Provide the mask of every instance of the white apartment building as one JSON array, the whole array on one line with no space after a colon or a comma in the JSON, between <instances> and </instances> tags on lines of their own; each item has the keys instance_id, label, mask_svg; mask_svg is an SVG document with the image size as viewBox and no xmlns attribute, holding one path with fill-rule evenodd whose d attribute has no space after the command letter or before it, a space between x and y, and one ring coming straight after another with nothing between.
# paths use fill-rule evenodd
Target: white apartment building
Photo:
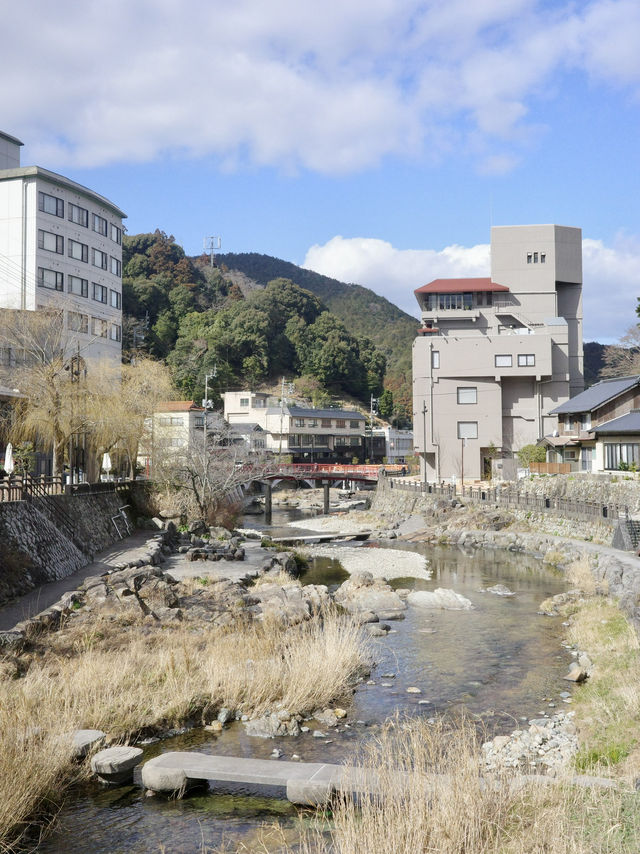
<instances>
[{"instance_id":1,"label":"white apartment building","mask_svg":"<svg viewBox=\"0 0 640 854\"><path fill-rule=\"evenodd\" d=\"M64 310L64 322L69 335L69 348L91 358L121 359L122 330L122 221L126 215L108 199L65 177L37 166L20 167L20 140L0 132L0 308L39 311L53 308Z\"/></svg>"},{"instance_id":2,"label":"white apartment building","mask_svg":"<svg viewBox=\"0 0 640 854\"><path fill-rule=\"evenodd\" d=\"M551 411L583 389L582 329L582 242L581 229L554 225L492 227L491 232L491 277L485 278L436 280L415 290L422 314L422 325L413 346L414 439L429 481L456 478L475 479L490 476L491 460L497 450L508 457L525 445L536 442L556 426Z\"/></svg>"},{"instance_id":3,"label":"white apartment building","mask_svg":"<svg viewBox=\"0 0 640 854\"><path fill-rule=\"evenodd\" d=\"M354 457L363 460L366 416L356 411L333 409L314 409L285 404L281 406L277 399L265 393L241 391L223 393L224 417L230 426L242 425L246 428L258 426L264 431L264 447L268 451L290 455L295 463L333 462L351 463Z\"/></svg>"}]
</instances>

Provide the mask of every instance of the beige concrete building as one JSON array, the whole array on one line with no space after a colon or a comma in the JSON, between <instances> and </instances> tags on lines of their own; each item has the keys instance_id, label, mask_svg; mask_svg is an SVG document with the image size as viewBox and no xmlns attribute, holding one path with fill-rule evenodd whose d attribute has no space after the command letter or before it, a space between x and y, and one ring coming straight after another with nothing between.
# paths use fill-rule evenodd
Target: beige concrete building
<instances>
[{"instance_id":1,"label":"beige concrete building","mask_svg":"<svg viewBox=\"0 0 640 854\"><path fill-rule=\"evenodd\" d=\"M90 358L121 359L122 317L122 221L125 215L117 206L99 194L63 176L37 166L20 167L20 140L0 132L0 309L17 309L35 311L62 308L71 351L78 351Z\"/></svg>"},{"instance_id":2,"label":"beige concrete building","mask_svg":"<svg viewBox=\"0 0 640 854\"><path fill-rule=\"evenodd\" d=\"M293 462L300 463L336 462L350 464L355 457L362 461L365 456L365 416L357 411L334 409L314 409L285 404L281 406L276 398L265 393L247 391L227 392L222 395L224 402L224 417L231 427L242 424L245 428L257 425L264 431L264 448L273 453L291 455Z\"/></svg>"},{"instance_id":3,"label":"beige concrete building","mask_svg":"<svg viewBox=\"0 0 640 854\"><path fill-rule=\"evenodd\" d=\"M488 476L496 449L506 457L551 432L556 422L550 411L583 389L582 332L582 244L581 229L554 225L492 227L491 234L491 274L490 278L438 279L415 290L422 313L422 325L413 347L414 439L429 481L455 478L476 479Z\"/></svg>"}]
</instances>

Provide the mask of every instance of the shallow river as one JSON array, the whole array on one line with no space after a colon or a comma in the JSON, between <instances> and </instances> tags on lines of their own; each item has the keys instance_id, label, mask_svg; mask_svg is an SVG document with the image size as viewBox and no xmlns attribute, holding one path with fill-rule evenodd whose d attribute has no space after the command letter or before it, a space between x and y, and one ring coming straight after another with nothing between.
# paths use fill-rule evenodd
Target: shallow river
<instances>
[{"instance_id":1,"label":"shallow river","mask_svg":"<svg viewBox=\"0 0 640 854\"><path fill-rule=\"evenodd\" d=\"M567 688L562 679L569 657L559 646L560 622L536 614L540 601L567 588L561 576L544 568L538 560L504 552L475 552L468 554L456 549L387 543L384 547L419 551L427 557L433 575L430 580L398 579L393 586L419 589L452 588L475 603L473 612L428 612L409 606L405 620L391 622L392 634L375 641L371 684L363 682L355 693L348 717L349 727L327 732L327 738L313 738L309 732L294 739L263 739L247 737L240 722L230 726L217 738L206 732L194 731L148 747L146 759L166 750L186 749L229 755L269 758L272 750L279 746L287 760L294 752L307 761L343 762L361 738L374 734L378 723L398 709L425 716L462 706L479 717L490 736L516 728L519 718L537 716L565 707L558 695ZM105 790L93 782L78 789L61 814L55 831L37 850L50 854L149 854L206 851L227 842L243 841L249 851L259 847L251 843L262 824L279 820L294 837L298 811L286 802L274 799L224 795L199 796L173 802L145 797L141 787L131 786ZM322 558L302 579L308 583L339 584L347 576L333 560ZM508 599L479 591L498 582L507 586L518 595ZM279 529L299 513L273 514ZM418 687L422 693L406 693L407 687ZM246 520L247 527L255 527L255 516Z\"/></svg>"}]
</instances>

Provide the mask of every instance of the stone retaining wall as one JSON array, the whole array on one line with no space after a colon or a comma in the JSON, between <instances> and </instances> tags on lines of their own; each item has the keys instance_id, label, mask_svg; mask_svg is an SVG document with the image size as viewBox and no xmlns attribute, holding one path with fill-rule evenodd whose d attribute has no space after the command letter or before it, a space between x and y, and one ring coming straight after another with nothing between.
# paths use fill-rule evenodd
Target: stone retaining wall
<instances>
[{"instance_id":1,"label":"stone retaining wall","mask_svg":"<svg viewBox=\"0 0 640 854\"><path fill-rule=\"evenodd\" d=\"M97 494L59 495L50 497L48 501L61 508L72 522L76 535L76 544L67 537L56 523L54 514L44 512L38 501L28 502L23 501L0 503L0 606L40 585L66 577L89 563L93 555L121 539L111 519L122 505L128 502L122 493L102 492Z\"/></svg>"}]
</instances>

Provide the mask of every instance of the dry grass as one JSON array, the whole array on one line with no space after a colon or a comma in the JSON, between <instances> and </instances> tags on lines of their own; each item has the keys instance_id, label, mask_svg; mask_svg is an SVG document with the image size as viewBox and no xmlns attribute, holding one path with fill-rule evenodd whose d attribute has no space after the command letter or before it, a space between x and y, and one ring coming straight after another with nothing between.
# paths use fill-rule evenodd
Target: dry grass
<instances>
[{"instance_id":1,"label":"dry grass","mask_svg":"<svg viewBox=\"0 0 640 854\"><path fill-rule=\"evenodd\" d=\"M258 588L265 586L275 585L283 587L287 587L294 586L301 587L302 585L300 581L292 577L292 575L286 571L281 569L275 574L270 573L262 575L256 578L252 586Z\"/></svg>"},{"instance_id":2,"label":"dry grass","mask_svg":"<svg viewBox=\"0 0 640 854\"><path fill-rule=\"evenodd\" d=\"M594 665L590 678L574 695L574 703L582 741L588 745L578 755L578 767L582 770L614 773L624 776L634 775L640 766L636 745L640 728L640 645L635 631L615 602L601 597L597 597L575 608L568 632L568 639L582 650L586 650Z\"/></svg>"},{"instance_id":3,"label":"dry grass","mask_svg":"<svg viewBox=\"0 0 640 854\"><path fill-rule=\"evenodd\" d=\"M599 589L601 591L592 573L588 556L584 555L566 567L565 575L568 583L572 588L576 588L581 590L588 595L594 595Z\"/></svg>"},{"instance_id":4,"label":"dry grass","mask_svg":"<svg viewBox=\"0 0 640 854\"><path fill-rule=\"evenodd\" d=\"M315 825L302 830L300 846L290 847L283 838L280 850L305 854L369 854L380 851L401 854L550 854L637 854L640 843L640 821L633 794L599 789L587 790L557 784L513 786L505 779L486 785L480 778L481 763L475 731L465 724L452 728L440 722L432 726L420 720L404 721L396 719L388 722L379 740L362 756L362 763L376 770L381 783L379 795L364 795L357 804L347 795L337 797L331 820L319 818Z\"/></svg>"},{"instance_id":5,"label":"dry grass","mask_svg":"<svg viewBox=\"0 0 640 854\"><path fill-rule=\"evenodd\" d=\"M78 728L102 728L112 740L123 741L139 732L176 726L188 720L206 721L220 705L257 715L280 703L292 713L305 713L345 695L367 656L364 637L353 622L329 613L288 630L275 623L241 624L232 629L190 628L178 624L143 634L135 621L128 627L110 623L113 639L106 634L108 625L99 623L72 642L76 655L59 654L32 661L26 675L16 679L5 677L0 683L0 851L7 849L15 834L35 812L42 811L74 772L68 743L60 742L60 734Z\"/></svg>"}]
</instances>

